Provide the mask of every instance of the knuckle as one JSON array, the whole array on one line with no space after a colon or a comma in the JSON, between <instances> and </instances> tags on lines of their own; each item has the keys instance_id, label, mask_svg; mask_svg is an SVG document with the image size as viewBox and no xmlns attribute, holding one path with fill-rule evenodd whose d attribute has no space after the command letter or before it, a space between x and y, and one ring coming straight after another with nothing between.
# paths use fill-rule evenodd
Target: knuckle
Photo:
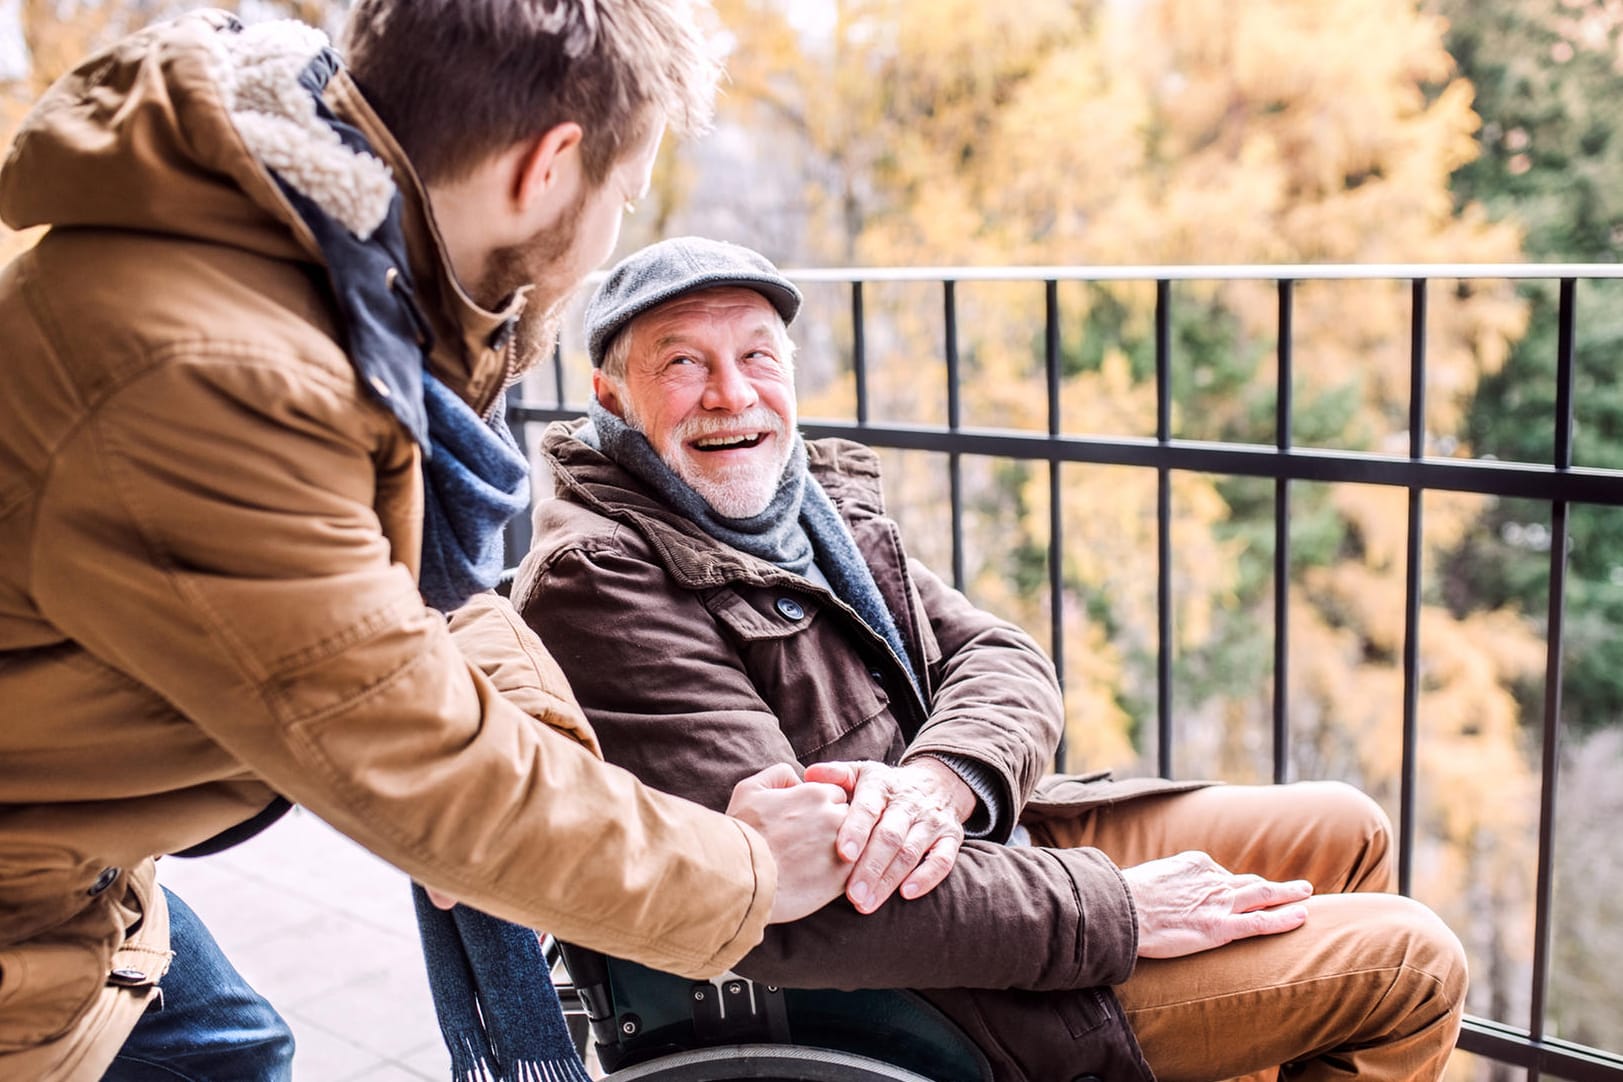
<instances>
[{"instance_id":1,"label":"knuckle","mask_svg":"<svg viewBox=\"0 0 1623 1082\"><path fill-rule=\"evenodd\" d=\"M859 794L858 798L853 800L850 806L851 814L861 816L869 820L878 819L884 808L884 803L870 799L865 799Z\"/></svg>"},{"instance_id":2,"label":"knuckle","mask_svg":"<svg viewBox=\"0 0 1623 1082\"><path fill-rule=\"evenodd\" d=\"M905 836L901 830L889 823L882 823L873 831L873 838L882 845L891 850L899 850L905 842Z\"/></svg>"}]
</instances>

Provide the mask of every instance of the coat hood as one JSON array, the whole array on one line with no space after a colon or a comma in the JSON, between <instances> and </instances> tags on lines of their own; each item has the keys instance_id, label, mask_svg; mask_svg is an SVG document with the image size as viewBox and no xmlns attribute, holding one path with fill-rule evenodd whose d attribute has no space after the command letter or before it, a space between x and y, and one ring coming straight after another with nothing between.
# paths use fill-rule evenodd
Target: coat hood
<instances>
[{"instance_id":1,"label":"coat hood","mask_svg":"<svg viewBox=\"0 0 1623 1082\"><path fill-rule=\"evenodd\" d=\"M269 170L362 238L383 222L396 188L388 167L375 156L349 149L316 115L315 101L299 77L329 50L325 34L295 21L275 21L246 27L226 12L193 13L132 35L93 56L51 87L28 115L0 171L0 218L15 229L37 226L118 228L187 237L282 257L320 257L315 241L283 195Z\"/></svg>"}]
</instances>

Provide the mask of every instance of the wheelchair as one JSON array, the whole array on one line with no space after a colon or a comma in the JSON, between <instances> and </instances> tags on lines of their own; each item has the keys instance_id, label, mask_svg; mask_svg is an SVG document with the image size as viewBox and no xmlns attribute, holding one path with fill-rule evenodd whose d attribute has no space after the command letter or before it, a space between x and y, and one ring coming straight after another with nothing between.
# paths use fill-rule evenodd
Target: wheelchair
<instances>
[{"instance_id":1,"label":"wheelchair","mask_svg":"<svg viewBox=\"0 0 1623 1082\"><path fill-rule=\"evenodd\" d=\"M609 1082L705 1082L746 1078L771 1082L993 1082L985 1055L952 1021L916 993L903 990L844 991L784 989L730 975L717 980L690 980L547 938L543 942L571 1033L584 1057L589 1040Z\"/></svg>"}]
</instances>

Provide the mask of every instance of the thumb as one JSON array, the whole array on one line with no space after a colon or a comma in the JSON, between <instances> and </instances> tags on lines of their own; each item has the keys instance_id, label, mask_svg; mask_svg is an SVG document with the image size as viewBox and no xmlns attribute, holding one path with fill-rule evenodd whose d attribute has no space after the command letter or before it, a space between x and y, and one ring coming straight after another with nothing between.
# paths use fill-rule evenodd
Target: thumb
<instances>
[{"instance_id":1,"label":"thumb","mask_svg":"<svg viewBox=\"0 0 1623 1082\"><path fill-rule=\"evenodd\" d=\"M817 782L836 785L850 793L854 789L860 773L852 764L842 762L825 762L811 765L806 769L805 780L809 782Z\"/></svg>"},{"instance_id":2,"label":"thumb","mask_svg":"<svg viewBox=\"0 0 1623 1082\"><path fill-rule=\"evenodd\" d=\"M800 784L801 779L793 767L786 763L777 762L743 779L735 788L740 789L783 789L792 788Z\"/></svg>"}]
</instances>

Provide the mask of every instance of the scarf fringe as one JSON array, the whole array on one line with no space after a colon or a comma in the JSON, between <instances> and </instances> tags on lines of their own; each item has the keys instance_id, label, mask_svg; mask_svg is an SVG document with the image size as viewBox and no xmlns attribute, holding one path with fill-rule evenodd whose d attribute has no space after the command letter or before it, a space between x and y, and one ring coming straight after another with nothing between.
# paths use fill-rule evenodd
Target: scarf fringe
<instances>
[{"instance_id":1,"label":"scarf fringe","mask_svg":"<svg viewBox=\"0 0 1623 1082\"><path fill-rule=\"evenodd\" d=\"M460 1041L460 1046L452 1057L452 1082L592 1082L580 1059L520 1060L509 1065L507 1070L503 1071L478 1049L476 1041L465 1036Z\"/></svg>"}]
</instances>

